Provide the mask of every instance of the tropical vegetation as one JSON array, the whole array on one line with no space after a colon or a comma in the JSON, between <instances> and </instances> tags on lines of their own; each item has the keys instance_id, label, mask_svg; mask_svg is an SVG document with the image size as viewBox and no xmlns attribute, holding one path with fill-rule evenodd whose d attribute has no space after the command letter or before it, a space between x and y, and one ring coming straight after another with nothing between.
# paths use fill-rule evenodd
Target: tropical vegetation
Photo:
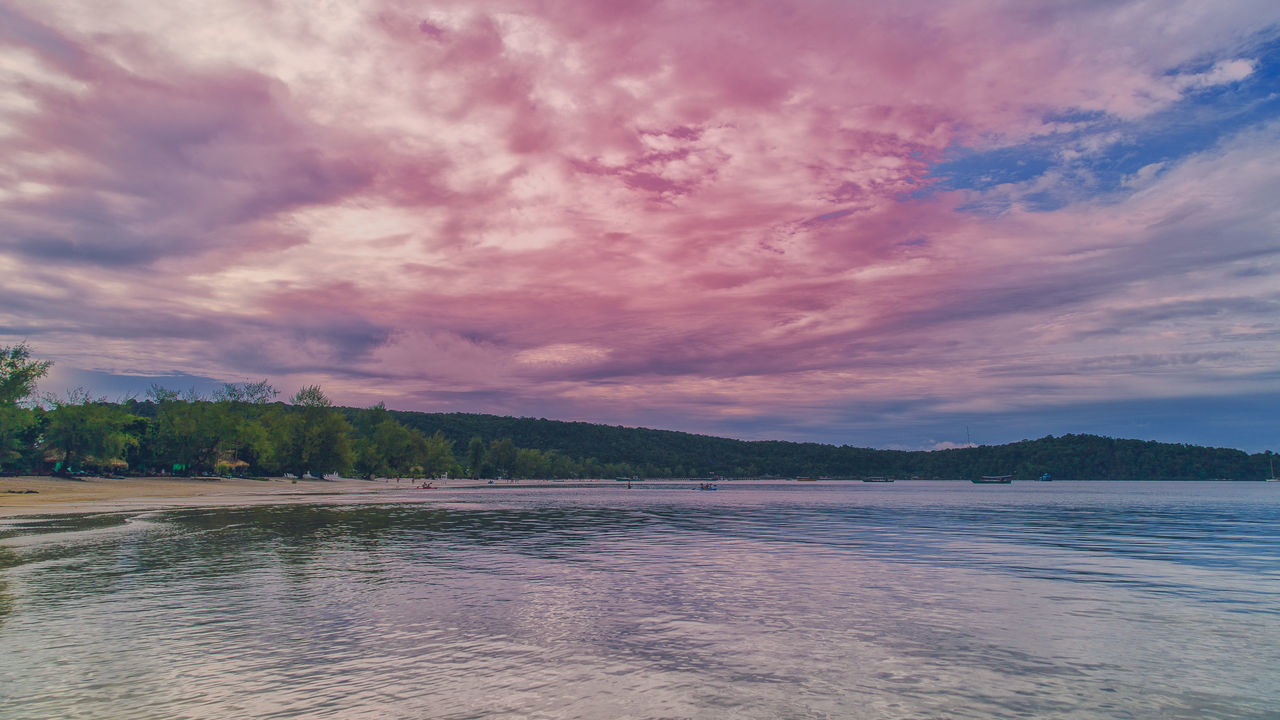
<instances>
[{"instance_id":1,"label":"tropical vegetation","mask_svg":"<svg viewBox=\"0 0 1280 720\"><path fill-rule=\"evenodd\" d=\"M81 472L198 475L291 475L318 477L334 473L364 477L578 478L601 477L775 477L784 476L970 478L988 474L1012 474L1019 478L1148 480L1259 479L1267 476L1274 454L1085 435L1050 436L1003 445L967 447L934 451L901 451L778 441L745 441L660 430L478 414L392 411L381 404L368 408L337 407L318 385L302 387L285 402L267 381L226 384L209 396L153 386L144 398L111 402L78 389L60 397L35 395L36 384L49 370L50 362L33 359L26 344L0 348L0 471L9 474L49 473L68 475Z\"/></svg>"}]
</instances>

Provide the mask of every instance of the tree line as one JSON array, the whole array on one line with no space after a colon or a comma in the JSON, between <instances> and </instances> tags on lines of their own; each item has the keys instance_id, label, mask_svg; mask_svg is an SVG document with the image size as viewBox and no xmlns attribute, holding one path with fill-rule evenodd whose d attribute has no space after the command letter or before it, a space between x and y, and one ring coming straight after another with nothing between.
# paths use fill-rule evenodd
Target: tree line
<instances>
[{"instance_id":1,"label":"tree line","mask_svg":"<svg viewBox=\"0 0 1280 720\"><path fill-rule=\"evenodd\" d=\"M284 403L277 400L279 392L266 381L226 384L209 395L152 385L145 398L111 402L79 389L62 396L35 397L36 382L45 375L52 363L31 358L28 346L0 347L0 471L9 474L49 473L53 474L100 473L255 476L288 474L318 477L333 473L366 477L551 477L574 478L634 474L634 468L626 464L574 459L552 449L518 447L508 436L486 440L476 435L459 444L438 430L425 432L402 422L382 404L362 409L336 407L318 385L302 387Z\"/></svg>"},{"instance_id":2,"label":"tree line","mask_svg":"<svg viewBox=\"0 0 1280 720\"><path fill-rule=\"evenodd\" d=\"M1083 435L1050 436L1008 444L935 451L901 451L776 441L744 441L660 430L476 414L392 411L379 404L370 408L336 407L319 386L304 386L283 402L268 381L226 384L208 396L153 386L145 398L111 402L78 389L61 397L35 396L36 383L47 373L51 362L33 359L26 344L0 348L0 471L10 474L77 472L200 475L322 475L335 473L365 477L500 477L523 478L785 476L968 478L991 474L1011 474L1027 480L1046 474L1062 479L1259 479L1268 475L1274 454Z\"/></svg>"},{"instance_id":3,"label":"tree line","mask_svg":"<svg viewBox=\"0 0 1280 720\"><path fill-rule=\"evenodd\" d=\"M1235 479L1252 480L1268 477L1272 461L1280 461L1272 452L1249 454L1240 450L1076 434L1051 436L1001 445L985 445L933 451L902 451L786 441L745 441L671 431L552 420L459 413L390 412L405 425L464 443L468 437L510 437L517 445L553 449L572 457L599 457L625 469L607 476L678 477L870 477L970 479L986 475L1011 474L1020 479L1035 479L1045 474L1058 479L1173 480Z\"/></svg>"}]
</instances>

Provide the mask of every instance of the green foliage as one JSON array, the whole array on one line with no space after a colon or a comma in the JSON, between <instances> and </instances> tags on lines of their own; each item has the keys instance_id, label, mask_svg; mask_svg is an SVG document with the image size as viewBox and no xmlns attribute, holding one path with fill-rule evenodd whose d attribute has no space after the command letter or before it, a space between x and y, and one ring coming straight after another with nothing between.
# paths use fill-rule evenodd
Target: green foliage
<instances>
[{"instance_id":1,"label":"green foliage","mask_svg":"<svg viewBox=\"0 0 1280 720\"><path fill-rule=\"evenodd\" d=\"M1271 453L1251 455L1236 450L1079 435L1052 436L1003 445L912 452L773 441L749 442L668 431L472 414L436 414L389 411L381 403L366 410L337 408L318 385L303 386L286 405L273 401L279 393L266 381L224 385L210 399L153 386L147 400L110 404L77 390L65 399L49 399L50 410L22 407L51 363L32 360L26 344L0 348L0 469L29 471L54 460L64 472L78 464L101 468L127 465L140 472L180 468L185 472L284 472L319 475L353 470L369 478L377 475L549 477L625 477L786 476L970 478L1003 473L1030 480L1046 473L1058 479L1260 479L1270 474ZM465 463L454 457L453 447L466 443Z\"/></svg>"},{"instance_id":2,"label":"green foliage","mask_svg":"<svg viewBox=\"0 0 1280 720\"><path fill-rule=\"evenodd\" d=\"M432 435L424 438L425 442L419 464L424 475L432 477L441 475L448 471L456 463L452 452L454 443L438 431ZM414 430L412 432L417 433L420 431Z\"/></svg>"},{"instance_id":3,"label":"green foliage","mask_svg":"<svg viewBox=\"0 0 1280 720\"><path fill-rule=\"evenodd\" d=\"M0 405L0 469L12 472L31 472L39 463L39 417L36 410L10 405Z\"/></svg>"},{"instance_id":4,"label":"green foliage","mask_svg":"<svg viewBox=\"0 0 1280 720\"><path fill-rule=\"evenodd\" d=\"M505 477L512 476L518 455L517 448L510 437L491 441L485 455L486 462L499 477Z\"/></svg>"},{"instance_id":5,"label":"green foliage","mask_svg":"<svg viewBox=\"0 0 1280 720\"><path fill-rule=\"evenodd\" d=\"M145 407L134 407L148 418L141 448L132 459L131 465L183 474L236 473L258 464L272 453L271 437L262 424L266 400L275 395L274 389L263 383L225 384L215 395L213 401L202 398L194 391L183 393L154 385L147 392L149 400Z\"/></svg>"},{"instance_id":6,"label":"green foliage","mask_svg":"<svg viewBox=\"0 0 1280 720\"><path fill-rule=\"evenodd\" d=\"M776 441L743 441L660 430L462 413L423 413L388 411L392 417L425 433L439 432L457 443L467 443L467 472L474 477L495 473L499 466L520 477L528 461L509 468L488 456L493 441L510 438L515 447L557 453L558 458L549 474L554 477L608 477L637 475L649 477L762 476L823 476L842 477L877 476L964 479L983 475L1012 473L1022 479L1034 479L1046 472L1059 479L1260 479L1269 473L1265 454L1249 455L1238 450L1078 435L1045 438L998 446L982 446L939 451L901 451Z\"/></svg>"},{"instance_id":7,"label":"green foliage","mask_svg":"<svg viewBox=\"0 0 1280 720\"><path fill-rule=\"evenodd\" d=\"M308 472L318 477L328 473L343 471L351 467L354 457L350 444L349 436L353 428L317 385L303 387L292 398L293 408L275 408L267 417L266 425L271 435L275 438L274 457L276 467L300 476Z\"/></svg>"},{"instance_id":8,"label":"green foliage","mask_svg":"<svg viewBox=\"0 0 1280 720\"><path fill-rule=\"evenodd\" d=\"M476 478L480 477L485 465L485 446L483 440L478 435L470 439L468 443L468 472L471 478ZM436 433L442 433L442 430L437 430Z\"/></svg>"},{"instance_id":9,"label":"green foliage","mask_svg":"<svg viewBox=\"0 0 1280 720\"><path fill-rule=\"evenodd\" d=\"M0 406L15 405L29 398L34 392L37 381L44 376L52 365L51 361L38 361L30 359L30 349L24 342L14 346L0 346Z\"/></svg>"},{"instance_id":10,"label":"green foliage","mask_svg":"<svg viewBox=\"0 0 1280 720\"><path fill-rule=\"evenodd\" d=\"M215 393L214 400L227 403L246 405L263 405L273 400L280 392L270 385L266 379L251 383L226 383Z\"/></svg>"},{"instance_id":11,"label":"green foliage","mask_svg":"<svg viewBox=\"0 0 1280 720\"><path fill-rule=\"evenodd\" d=\"M258 466L275 451L273 439L262 422L267 410L267 404L280 393L264 380L255 383L225 384L214 396L215 404L220 410L226 434L223 439L220 461L227 470L237 471L245 467Z\"/></svg>"},{"instance_id":12,"label":"green foliage","mask_svg":"<svg viewBox=\"0 0 1280 720\"><path fill-rule=\"evenodd\" d=\"M356 442L355 459L356 471L363 476L370 478L376 477L412 475L417 458L421 455L425 439L420 432L411 430L393 420L385 419L375 425L367 436L362 437Z\"/></svg>"},{"instance_id":13,"label":"green foliage","mask_svg":"<svg viewBox=\"0 0 1280 720\"><path fill-rule=\"evenodd\" d=\"M295 406L307 408L328 408L332 406L331 400L326 396L318 385L303 386L290 400L290 403Z\"/></svg>"},{"instance_id":14,"label":"green foliage","mask_svg":"<svg viewBox=\"0 0 1280 720\"><path fill-rule=\"evenodd\" d=\"M379 403L371 408L351 414L351 422L356 431L355 452L355 469L358 474L367 478L392 476L435 477L447 471L454 462L451 443L438 432L429 437L415 429L408 428L391 417L383 404Z\"/></svg>"},{"instance_id":15,"label":"green foliage","mask_svg":"<svg viewBox=\"0 0 1280 720\"><path fill-rule=\"evenodd\" d=\"M230 418L223 408L212 402L167 400L160 403L153 428L156 457L163 465L172 467L174 473L193 474L211 473L225 442L229 441L233 433Z\"/></svg>"},{"instance_id":16,"label":"green foliage","mask_svg":"<svg viewBox=\"0 0 1280 720\"><path fill-rule=\"evenodd\" d=\"M104 398L92 398L85 390L75 390L64 399L50 398L53 409L47 413L44 438L48 448L58 453L61 472L69 473L80 464L99 470L112 467L117 463L123 464L123 455L129 447L137 444L137 437L124 431L134 418L120 405L107 403Z\"/></svg>"},{"instance_id":17,"label":"green foliage","mask_svg":"<svg viewBox=\"0 0 1280 720\"><path fill-rule=\"evenodd\" d=\"M166 388L156 384L152 384L149 388L147 392L148 399L157 405L162 405L168 402L175 402L183 399L179 391Z\"/></svg>"}]
</instances>

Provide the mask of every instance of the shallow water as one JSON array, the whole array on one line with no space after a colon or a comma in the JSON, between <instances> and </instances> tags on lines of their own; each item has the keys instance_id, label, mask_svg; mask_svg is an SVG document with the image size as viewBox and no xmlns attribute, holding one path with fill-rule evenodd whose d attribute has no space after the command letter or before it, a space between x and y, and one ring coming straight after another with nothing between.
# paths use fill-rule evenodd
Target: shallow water
<instances>
[{"instance_id":1,"label":"shallow water","mask_svg":"<svg viewBox=\"0 0 1280 720\"><path fill-rule=\"evenodd\" d=\"M1277 718L1280 706L1280 486L1257 483L1018 483L1008 486L900 481L893 484L722 484L716 493L638 483L636 488L502 488L404 493L413 502L192 510L11 521L0 530L0 718L66 718Z\"/></svg>"}]
</instances>

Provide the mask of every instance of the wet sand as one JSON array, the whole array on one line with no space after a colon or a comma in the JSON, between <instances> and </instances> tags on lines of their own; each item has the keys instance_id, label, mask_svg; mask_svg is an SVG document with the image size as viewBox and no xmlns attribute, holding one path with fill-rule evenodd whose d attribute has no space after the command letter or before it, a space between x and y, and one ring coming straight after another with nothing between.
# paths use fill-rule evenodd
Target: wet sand
<instances>
[{"instance_id":1,"label":"wet sand","mask_svg":"<svg viewBox=\"0 0 1280 720\"><path fill-rule=\"evenodd\" d=\"M332 480L248 479L149 477L115 479L99 477L70 479L25 476L0 478L0 517L204 506L214 505L271 504L313 501L337 495L368 495L410 489L415 482L406 479L398 483L394 481L349 479Z\"/></svg>"}]
</instances>

